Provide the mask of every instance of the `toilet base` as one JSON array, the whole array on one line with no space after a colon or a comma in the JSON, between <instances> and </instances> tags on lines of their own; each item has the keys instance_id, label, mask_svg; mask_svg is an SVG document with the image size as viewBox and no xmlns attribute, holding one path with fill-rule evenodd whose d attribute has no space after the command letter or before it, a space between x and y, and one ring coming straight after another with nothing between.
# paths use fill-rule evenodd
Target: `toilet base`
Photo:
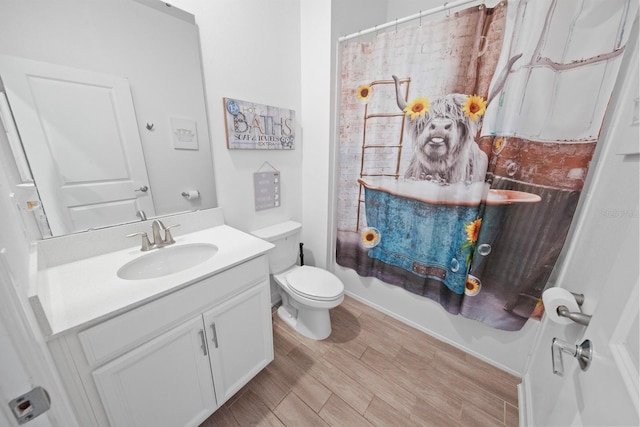
<instances>
[{"instance_id":1,"label":"toilet base","mask_svg":"<svg viewBox=\"0 0 640 427\"><path fill-rule=\"evenodd\" d=\"M285 305L283 300L283 304L277 310L278 315L286 324L305 337L315 340L325 340L331 333L331 323L328 309L296 309L290 306Z\"/></svg>"}]
</instances>

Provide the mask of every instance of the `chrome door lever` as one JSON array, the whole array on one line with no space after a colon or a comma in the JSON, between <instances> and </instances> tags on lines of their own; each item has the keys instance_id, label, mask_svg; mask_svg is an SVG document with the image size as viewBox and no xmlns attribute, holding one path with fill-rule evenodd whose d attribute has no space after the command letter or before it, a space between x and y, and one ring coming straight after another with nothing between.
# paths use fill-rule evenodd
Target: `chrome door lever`
<instances>
[{"instance_id":1,"label":"chrome door lever","mask_svg":"<svg viewBox=\"0 0 640 427\"><path fill-rule=\"evenodd\" d=\"M553 338L552 345L552 363L553 373L563 377L564 369L562 355L563 352L571 355L577 359L581 370L586 371L590 365L593 353L593 348L590 340L587 339L578 345L573 345L557 338Z\"/></svg>"}]
</instances>

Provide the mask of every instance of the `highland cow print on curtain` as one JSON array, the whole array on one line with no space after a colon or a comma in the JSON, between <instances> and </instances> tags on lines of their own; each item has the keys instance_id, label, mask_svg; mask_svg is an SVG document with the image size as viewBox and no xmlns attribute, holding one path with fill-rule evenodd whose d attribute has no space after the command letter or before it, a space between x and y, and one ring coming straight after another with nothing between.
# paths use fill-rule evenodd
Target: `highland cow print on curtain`
<instances>
[{"instance_id":1,"label":"highland cow print on curtain","mask_svg":"<svg viewBox=\"0 0 640 427\"><path fill-rule=\"evenodd\" d=\"M341 46L341 68L339 130L337 264L439 302L445 310L507 330L519 330L540 304L540 298L565 241L594 150L628 35L637 12L637 3L626 0L542 0L506 2L492 9L477 6L445 16L416 21L413 27L397 28L376 35L371 41L344 42Z\"/></svg>"}]
</instances>

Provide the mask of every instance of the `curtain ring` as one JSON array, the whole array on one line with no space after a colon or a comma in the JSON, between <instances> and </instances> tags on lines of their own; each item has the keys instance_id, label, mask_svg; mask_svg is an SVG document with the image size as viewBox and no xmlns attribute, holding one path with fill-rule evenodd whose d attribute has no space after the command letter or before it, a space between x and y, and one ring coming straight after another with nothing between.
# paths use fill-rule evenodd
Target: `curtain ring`
<instances>
[{"instance_id":1,"label":"curtain ring","mask_svg":"<svg viewBox=\"0 0 640 427\"><path fill-rule=\"evenodd\" d=\"M450 10L451 9L447 8L448 2L444 2L443 8L444 6L445 10L445 15L448 19L450 16Z\"/></svg>"},{"instance_id":2,"label":"curtain ring","mask_svg":"<svg viewBox=\"0 0 640 427\"><path fill-rule=\"evenodd\" d=\"M420 9L419 14L419 26L421 29L422 25L422 12Z\"/></svg>"}]
</instances>

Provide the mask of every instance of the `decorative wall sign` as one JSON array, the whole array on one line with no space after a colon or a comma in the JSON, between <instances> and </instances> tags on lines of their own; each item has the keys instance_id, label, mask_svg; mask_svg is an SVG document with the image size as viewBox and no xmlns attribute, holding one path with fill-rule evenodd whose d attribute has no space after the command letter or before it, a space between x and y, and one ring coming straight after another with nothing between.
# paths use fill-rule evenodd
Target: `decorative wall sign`
<instances>
[{"instance_id":1,"label":"decorative wall sign","mask_svg":"<svg viewBox=\"0 0 640 427\"><path fill-rule=\"evenodd\" d=\"M228 98L223 98L225 114L227 145L227 149L284 149L289 150L294 149L295 137L295 111Z\"/></svg>"},{"instance_id":2,"label":"decorative wall sign","mask_svg":"<svg viewBox=\"0 0 640 427\"><path fill-rule=\"evenodd\" d=\"M198 138L197 134L196 121L191 119L186 119L171 117L170 121L173 145L175 149L198 150Z\"/></svg>"},{"instance_id":3,"label":"decorative wall sign","mask_svg":"<svg viewBox=\"0 0 640 427\"><path fill-rule=\"evenodd\" d=\"M254 186L255 208L256 211L263 210L280 206L280 172L267 162L265 162L258 171L254 173ZM270 171L259 171L266 165L270 166L274 170Z\"/></svg>"}]
</instances>

